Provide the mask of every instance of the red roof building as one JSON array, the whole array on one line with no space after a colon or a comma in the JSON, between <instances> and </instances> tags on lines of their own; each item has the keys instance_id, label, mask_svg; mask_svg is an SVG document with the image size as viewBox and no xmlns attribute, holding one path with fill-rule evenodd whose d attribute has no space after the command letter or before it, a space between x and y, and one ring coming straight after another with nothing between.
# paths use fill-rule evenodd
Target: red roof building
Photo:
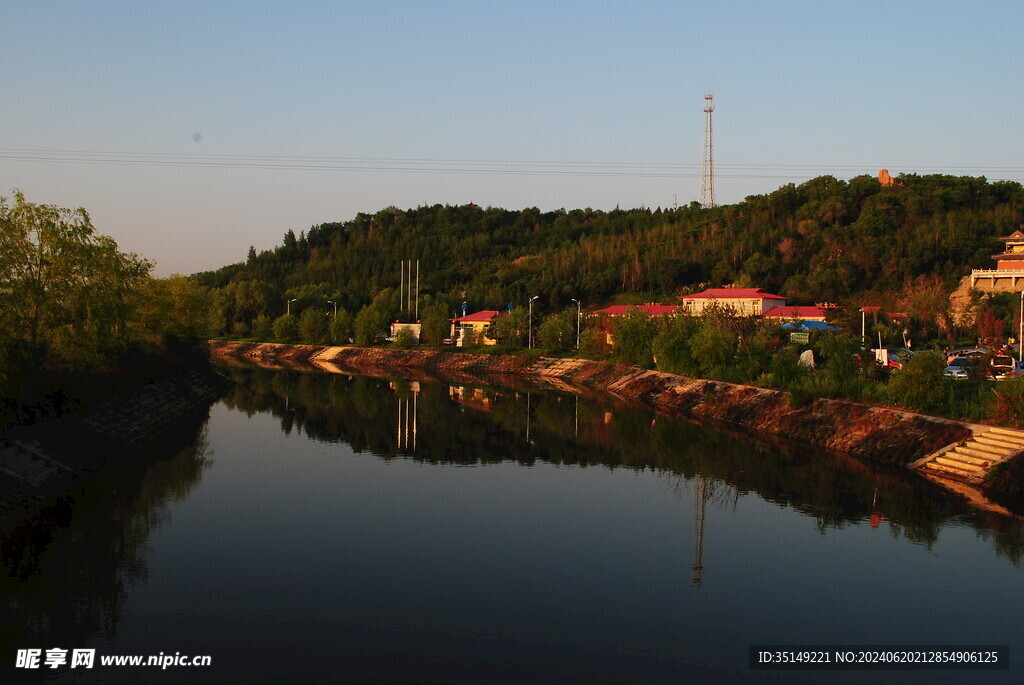
<instances>
[{"instance_id":1,"label":"red roof building","mask_svg":"<svg viewBox=\"0 0 1024 685\"><path fill-rule=\"evenodd\" d=\"M763 314L764 318L791 321L797 320L802 321L818 321L823 322L827 319L825 309L817 306L776 306Z\"/></svg>"},{"instance_id":2,"label":"red roof building","mask_svg":"<svg viewBox=\"0 0 1024 685\"><path fill-rule=\"evenodd\" d=\"M614 305L598 310L589 313L593 314L613 316L624 316L631 310L637 310L650 315L671 315L680 311L682 307L678 305L655 305Z\"/></svg>"},{"instance_id":3,"label":"red roof building","mask_svg":"<svg viewBox=\"0 0 1024 685\"><path fill-rule=\"evenodd\" d=\"M453 323L457 324L462 323L472 323L474 322L489 323L502 312L495 310L484 310L479 312L478 312L454 319L453 318Z\"/></svg>"},{"instance_id":4,"label":"red roof building","mask_svg":"<svg viewBox=\"0 0 1024 685\"><path fill-rule=\"evenodd\" d=\"M469 346L481 342L485 345L494 345L498 342L489 336L488 332L493 320L503 313L496 310L484 310L454 319L452 323L452 337L457 339L456 346Z\"/></svg>"},{"instance_id":5,"label":"red roof building","mask_svg":"<svg viewBox=\"0 0 1024 685\"><path fill-rule=\"evenodd\" d=\"M787 298L766 292L759 288L711 288L698 293L681 297L686 314L695 315L700 315L706 307L714 303L732 308L739 316L760 316L764 312L780 306L786 305Z\"/></svg>"}]
</instances>

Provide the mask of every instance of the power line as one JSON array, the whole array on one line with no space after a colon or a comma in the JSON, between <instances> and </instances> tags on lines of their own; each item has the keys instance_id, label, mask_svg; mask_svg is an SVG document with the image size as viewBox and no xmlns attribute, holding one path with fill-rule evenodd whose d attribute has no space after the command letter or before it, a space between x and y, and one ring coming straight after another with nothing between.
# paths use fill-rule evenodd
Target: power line
<instances>
[{"instance_id":1,"label":"power line","mask_svg":"<svg viewBox=\"0 0 1024 685\"><path fill-rule=\"evenodd\" d=\"M512 175L647 178L703 178L698 165L662 162L448 159L414 158L383 158L164 153L89 150L0 148L0 160L16 162L236 169L441 174L489 174ZM873 175L877 165L724 163L716 165L721 171L714 175L725 178L799 180L808 176L846 172L857 172ZM903 165L890 163L889 167L917 173L977 172L1005 176L994 180L1022 180L1024 166L953 166Z\"/></svg>"}]
</instances>

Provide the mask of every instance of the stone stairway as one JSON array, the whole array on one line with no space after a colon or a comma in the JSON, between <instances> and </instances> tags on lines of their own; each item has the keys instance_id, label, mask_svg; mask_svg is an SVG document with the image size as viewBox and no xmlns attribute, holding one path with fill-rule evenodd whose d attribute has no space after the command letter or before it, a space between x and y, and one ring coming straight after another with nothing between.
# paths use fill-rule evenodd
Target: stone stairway
<instances>
[{"instance_id":1,"label":"stone stairway","mask_svg":"<svg viewBox=\"0 0 1024 685\"><path fill-rule=\"evenodd\" d=\"M997 427L990 427L977 432L965 441L947 447L912 464L913 468L926 475L931 475L972 485L979 485L992 467L1024 451L1024 431Z\"/></svg>"}]
</instances>

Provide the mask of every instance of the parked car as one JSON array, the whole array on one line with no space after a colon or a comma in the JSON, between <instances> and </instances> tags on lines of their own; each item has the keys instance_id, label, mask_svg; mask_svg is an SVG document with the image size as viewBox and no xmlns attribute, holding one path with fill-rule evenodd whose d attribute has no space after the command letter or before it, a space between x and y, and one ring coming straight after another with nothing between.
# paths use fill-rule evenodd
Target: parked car
<instances>
[{"instance_id":1,"label":"parked car","mask_svg":"<svg viewBox=\"0 0 1024 685\"><path fill-rule=\"evenodd\" d=\"M892 370L898 370L903 368L910 363L914 353L910 350L903 348L883 348L873 350L875 357L877 363Z\"/></svg>"},{"instance_id":2,"label":"parked car","mask_svg":"<svg viewBox=\"0 0 1024 685\"><path fill-rule=\"evenodd\" d=\"M957 380L968 380L970 377L970 373L968 367L951 364L944 369L943 376Z\"/></svg>"},{"instance_id":3,"label":"parked car","mask_svg":"<svg viewBox=\"0 0 1024 685\"><path fill-rule=\"evenodd\" d=\"M957 356L949 359L948 364L944 371L944 376L960 380L969 379L976 376L977 358L962 356Z\"/></svg>"},{"instance_id":4,"label":"parked car","mask_svg":"<svg viewBox=\"0 0 1024 685\"><path fill-rule=\"evenodd\" d=\"M1018 363L1012 357L1005 355L996 355L991 358L989 368L986 374L986 378L997 381L1005 380L1009 376L1016 375Z\"/></svg>"},{"instance_id":5,"label":"parked car","mask_svg":"<svg viewBox=\"0 0 1024 685\"><path fill-rule=\"evenodd\" d=\"M979 348L965 348L961 349L950 350L947 354L947 363L949 364L954 357L963 357L978 358L991 353L991 351Z\"/></svg>"}]
</instances>

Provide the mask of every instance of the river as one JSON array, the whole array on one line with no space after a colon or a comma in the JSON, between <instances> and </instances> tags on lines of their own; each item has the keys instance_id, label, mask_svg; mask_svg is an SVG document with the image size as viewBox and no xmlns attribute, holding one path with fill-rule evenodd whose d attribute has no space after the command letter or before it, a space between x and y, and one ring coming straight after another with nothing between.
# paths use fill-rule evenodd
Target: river
<instances>
[{"instance_id":1,"label":"river","mask_svg":"<svg viewBox=\"0 0 1024 685\"><path fill-rule=\"evenodd\" d=\"M1020 521L978 511L913 473L880 469L785 442L764 442L733 430L663 415L604 396L531 387L391 380L304 371L225 367L237 384L210 410L208 420L168 438L165 450L143 452L133 467L102 475L59 512L5 543L3 666L18 677L56 682L735 683L1007 683L1024 681L1023 530ZM1010 670L752 671L747 658L751 645L1009 645ZM96 649L95 667L14 668L17 649ZM175 655L210 655L211 666L100 666L102 655Z\"/></svg>"}]
</instances>

